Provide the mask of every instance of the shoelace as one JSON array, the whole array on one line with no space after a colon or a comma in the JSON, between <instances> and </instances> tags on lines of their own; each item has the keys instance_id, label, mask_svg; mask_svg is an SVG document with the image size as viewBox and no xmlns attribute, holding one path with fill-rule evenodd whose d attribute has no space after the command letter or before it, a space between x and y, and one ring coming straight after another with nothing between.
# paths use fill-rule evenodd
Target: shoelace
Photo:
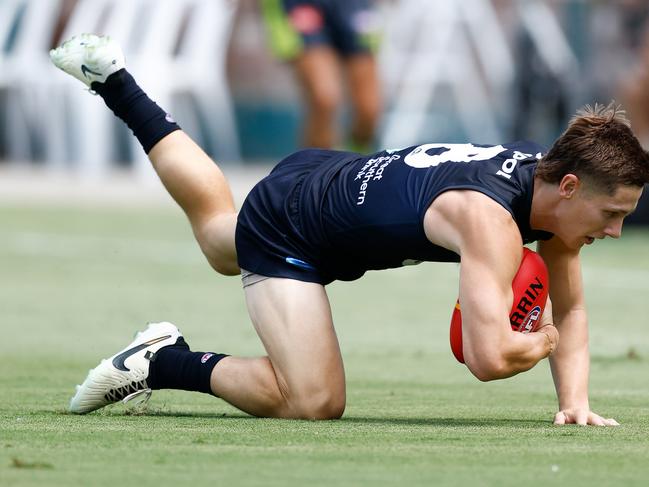
<instances>
[{"instance_id":1,"label":"shoelace","mask_svg":"<svg viewBox=\"0 0 649 487\"><path fill-rule=\"evenodd\" d=\"M109 402L115 402L123 400L127 401L147 391L150 396L151 390L149 389L145 379L138 381L134 381L126 385L109 391L105 394L104 399ZM148 400L148 396L144 401Z\"/></svg>"},{"instance_id":2,"label":"shoelace","mask_svg":"<svg viewBox=\"0 0 649 487\"><path fill-rule=\"evenodd\" d=\"M133 403L134 408L139 409L144 409L150 398L152 394L152 390L149 388L145 388L147 389L142 389L125 397L122 401L125 404L137 398L139 399ZM139 397L143 395L145 397Z\"/></svg>"}]
</instances>

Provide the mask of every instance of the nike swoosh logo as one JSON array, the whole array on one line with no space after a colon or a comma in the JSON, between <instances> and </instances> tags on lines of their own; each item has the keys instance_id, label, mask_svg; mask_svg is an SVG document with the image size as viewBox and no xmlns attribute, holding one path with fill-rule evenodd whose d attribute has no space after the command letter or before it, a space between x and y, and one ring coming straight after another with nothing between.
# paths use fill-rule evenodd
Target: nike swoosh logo
<instances>
[{"instance_id":1,"label":"nike swoosh logo","mask_svg":"<svg viewBox=\"0 0 649 487\"><path fill-rule=\"evenodd\" d=\"M90 77L88 75L88 73L98 76L101 76L101 73L95 72L93 71L85 65L83 64L82 63L81 68L82 73L86 78Z\"/></svg>"},{"instance_id":2,"label":"nike swoosh logo","mask_svg":"<svg viewBox=\"0 0 649 487\"><path fill-rule=\"evenodd\" d=\"M114 367L118 369L126 372L131 371L125 365L125 360L134 354L144 349L149 346L167 339L171 337L171 335L155 338L134 347L124 351L113 358L112 363Z\"/></svg>"}]
</instances>

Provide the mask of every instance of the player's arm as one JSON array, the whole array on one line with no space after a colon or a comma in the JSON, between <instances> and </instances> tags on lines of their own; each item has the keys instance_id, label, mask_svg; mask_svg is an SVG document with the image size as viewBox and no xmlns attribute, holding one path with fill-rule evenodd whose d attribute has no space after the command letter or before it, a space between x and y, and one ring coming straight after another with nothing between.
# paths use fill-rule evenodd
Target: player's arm
<instances>
[{"instance_id":1,"label":"player's arm","mask_svg":"<svg viewBox=\"0 0 649 487\"><path fill-rule=\"evenodd\" d=\"M604 425L613 425L618 423L613 420L603 418L589 410L588 387L590 361L588 339L588 324L585 303L579 251L567 248L557 237L545 242L539 242L538 251L545 261L549 271L550 281L550 296L553 306L553 316L557 327L561 335L561 344L549 359L559 403L559 411L555 417L555 423L561 424L570 423Z\"/></svg>"},{"instance_id":2,"label":"player's arm","mask_svg":"<svg viewBox=\"0 0 649 487\"><path fill-rule=\"evenodd\" d=\"M558 335L553 326L544 327L542 332L524 334L511 331L509 315L513 299L511 284L522 258L522 243L519 231L510 214L500 205L485 195L469 191L450 191L437 198L426 215L425 226L428 238L435 243L455 251L461 256L459 299L462 307L463 333L463 352L466 365L477 378L484 380L506 378L531 368L542 359L549 355L558 342Z\"/></svg>"}]
</instances>

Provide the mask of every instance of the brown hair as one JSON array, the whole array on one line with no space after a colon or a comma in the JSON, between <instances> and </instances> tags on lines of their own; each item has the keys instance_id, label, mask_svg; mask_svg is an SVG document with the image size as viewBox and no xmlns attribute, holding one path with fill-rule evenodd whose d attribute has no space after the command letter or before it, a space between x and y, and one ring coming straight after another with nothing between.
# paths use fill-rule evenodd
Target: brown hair
<instances>
[{"instance_id":1,"label":"brown hair","mask_svg":"<svg viewBox=\"0 0 649 487\"><path fill-rule=\"evenodd\" d=\"M570 122L567 129L555 142L547 154L539 161L535 175L546 182L558 184L566 174L572 174L593 184L598 189L612 195L619 185L642 186L649 181L649 153L644 150L630 129L630 124L623 109L618 105L612 103L607 106L597 104L593 107L588 105L577 112Z\"/></svg>"}]
</instances>

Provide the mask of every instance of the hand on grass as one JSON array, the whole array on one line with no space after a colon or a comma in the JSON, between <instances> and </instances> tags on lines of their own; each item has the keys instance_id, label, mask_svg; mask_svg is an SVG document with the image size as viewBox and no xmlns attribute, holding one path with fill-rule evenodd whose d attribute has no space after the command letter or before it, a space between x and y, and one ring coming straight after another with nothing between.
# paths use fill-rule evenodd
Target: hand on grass
<instances>
[{"instance_id":1,"label":"hand on grass","mask_svg":"<svg viewBox=\"0 0 649 487\"><path fill-rule=\"evenodd\" d=\"M555 425L575 424L582 425L611 426L619 426L619 424L614 418L604 418L593 412L587 409L581 408L573 408L560 411L555 415L554 422Z\"/></svg>"}]
</instances>

